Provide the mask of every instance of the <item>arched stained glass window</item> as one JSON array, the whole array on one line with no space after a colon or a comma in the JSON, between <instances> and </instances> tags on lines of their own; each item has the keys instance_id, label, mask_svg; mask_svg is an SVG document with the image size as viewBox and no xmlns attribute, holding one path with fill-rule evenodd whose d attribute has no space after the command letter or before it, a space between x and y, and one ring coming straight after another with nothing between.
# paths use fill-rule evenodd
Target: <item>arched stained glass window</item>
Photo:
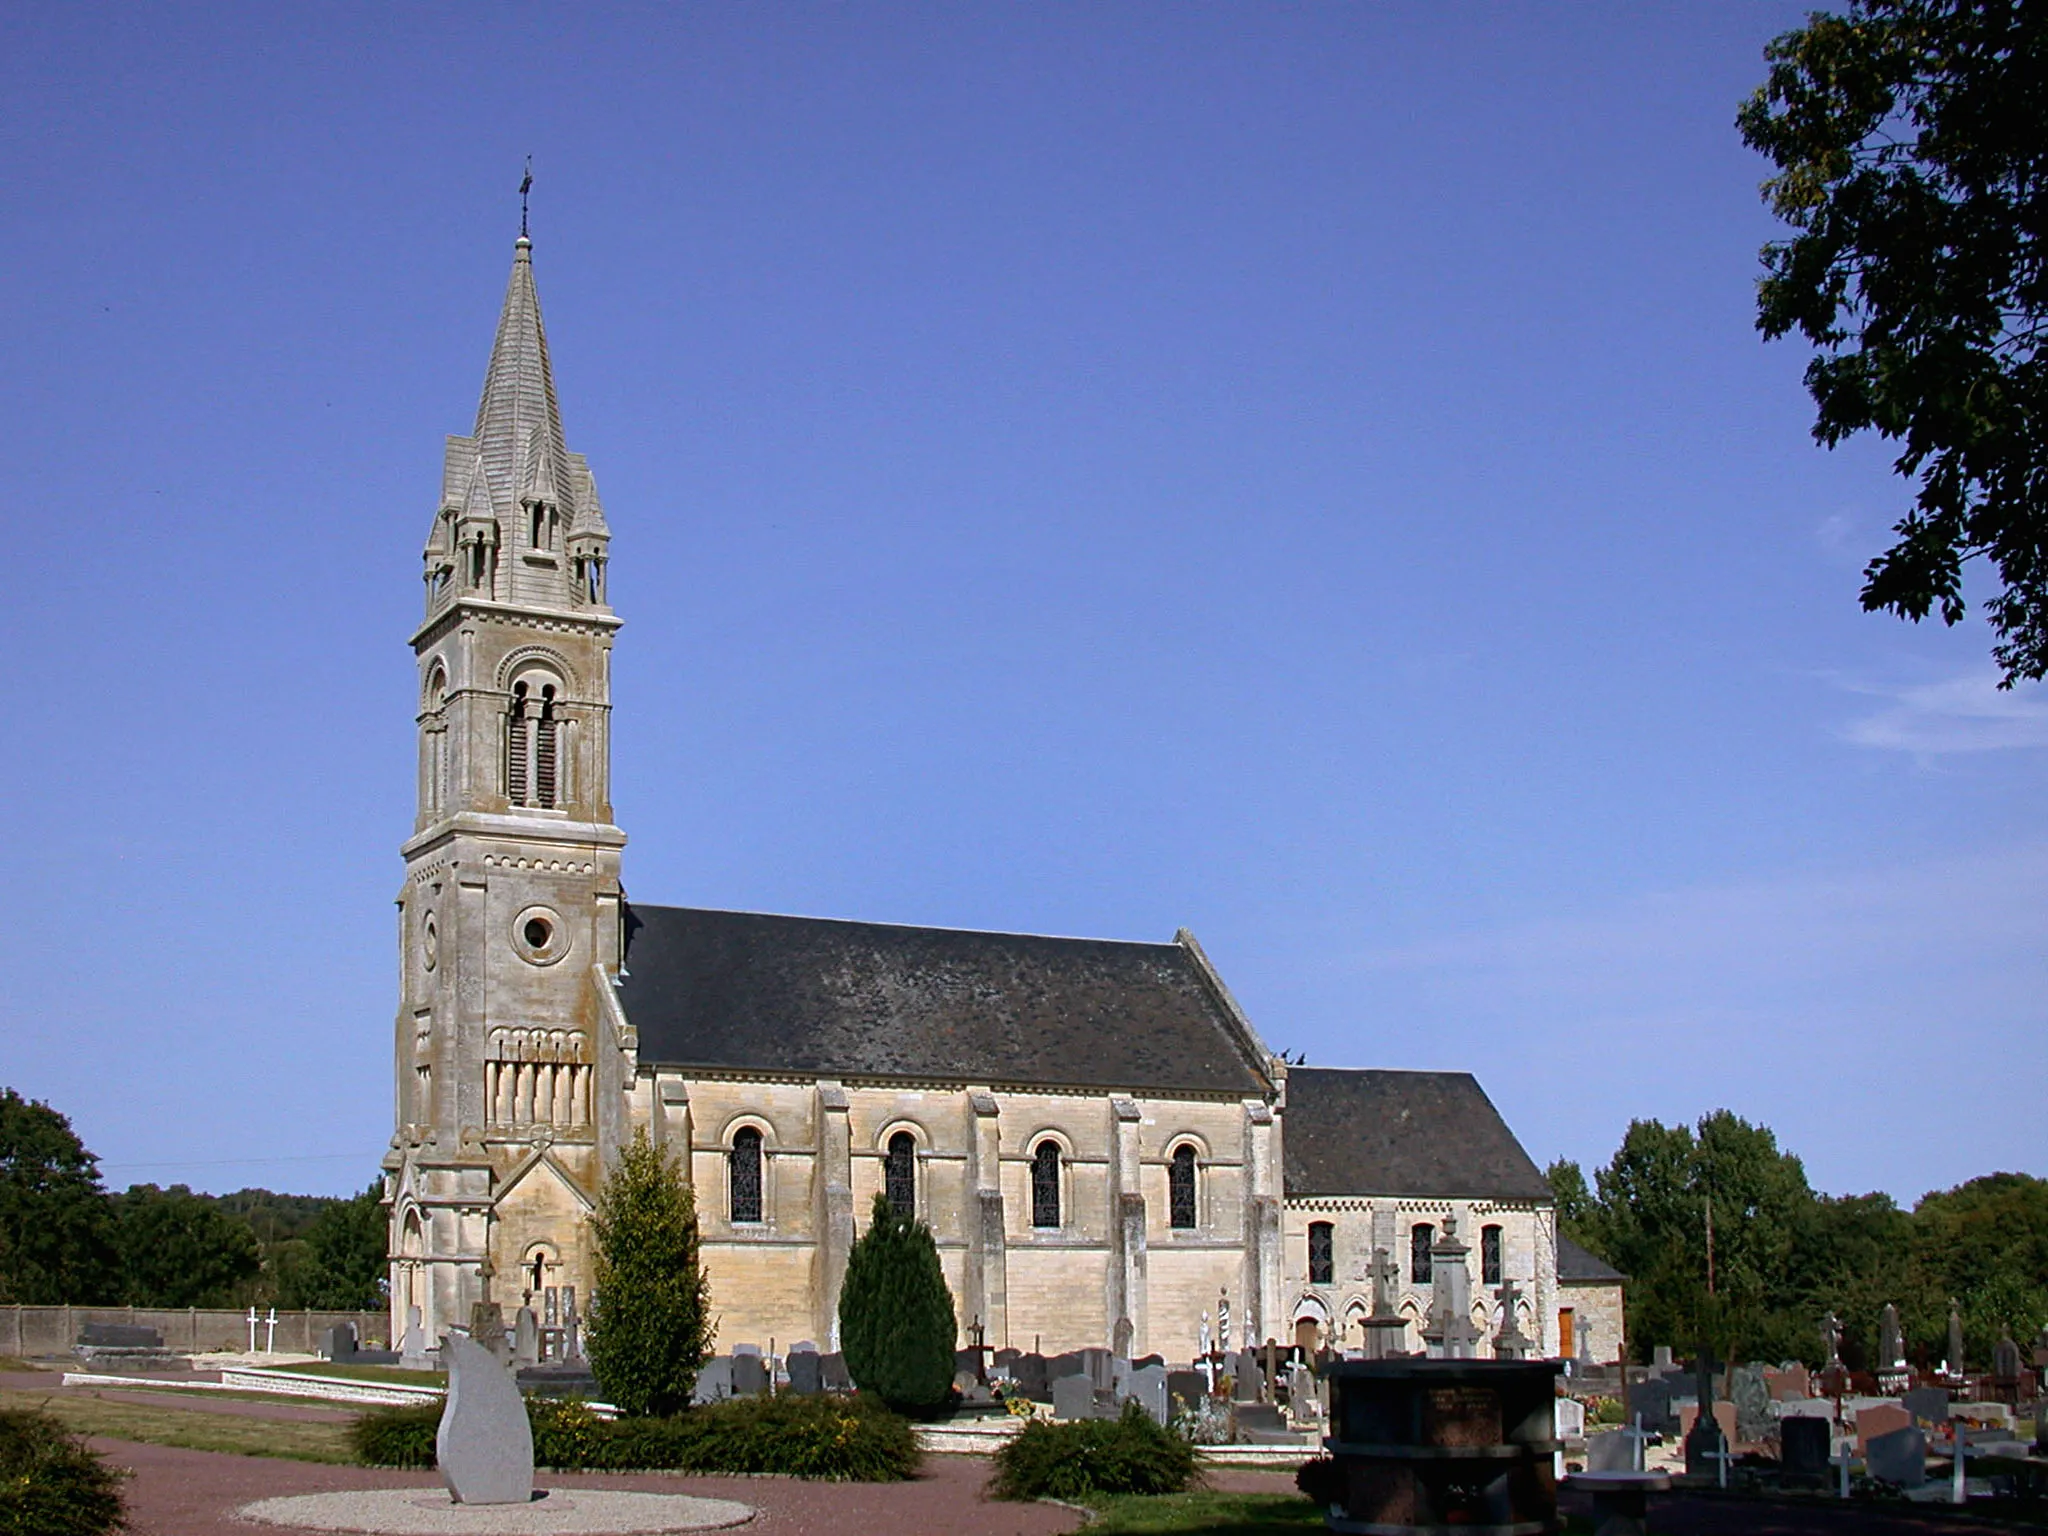
<instances>
[{"instance_id":1,"label":"arched stained glass window","mask_svg":"<svg viewBox=\"0 0 2048 1536\"><path fill-rule=\"evenodd\" d=\"M1169 1165L1169 1200L1171 1229L1192 1231L1197 1225L1196 1152L1193 1146L1184 1143L1173 1152Z\"/></svg>"},{"instance_id":2,"label":"arched stained glass window","mask_svg":"<svg viewBox=\"0 0 2048 1536\"><path fill-rule=\"evenodd\" d=\"M731 1220L736 1223L762 1221L763 1136L759 1129L748 1126L735 1131L729 1156L729 1179Z\"/></svg>"},{"instance_id":3,"label":"arched stained glass window","mask_svg":"<svg viewBox=\"0 0 2048 1536\"><path fill-rule=\"evenodd\" d=\"M1410 1275L1413 1284L1427 1284L1431 1282L1433 1273L1431 1252L1435 1239L1433 1226L1428 1224L1417 1224L1411 1230L1411 1252Z\"/></svg>"},{"instance_id":4,"label":"arched stained glass window","mask_svg":"<svg viewBox=\"0 0 2048 1536\"><path fill-rule=\"evenodd\" d=\"M1049 1138L1039 1143L1033 1154L1031 1174L1032 1224L1034 1228L1055 1229L1061 1227L1061 1147Z\"/></svg>"},{"instance_id":5,"label":"arched stained glass window","mask_svg":"<svg viewBox=\"0 0 2048 1536\"><path fill-rule=\"evenodd\" d=\"M1498 1225L1486 1225L1481 1230L1481 1249L1482 1283L1488 1286L1498 1286L1502 1284L1503 1271L1502 1256L1502 1228Z\"/></svg>"},{"instance_id":6,"label":"arched stained glass window","mask_svg":"<svg viewBox=\"0 0 2048 1536\"><path fill-rule=\"evenodd\" d=\"M1309 1284L1328 1285L1334 1283L1334 1258L1333 1225L1327 1222L1314 1222L1308 1226L1308 1256Z\"/></svg>"},{"instance_id":7,"label":"arched stained glass window","mask_svg":"<svg viewBox=\"0 0 2048 1536\"><path fill-rule=\"evenodd\" d=\"M908 1131L899 1131L890 1138L884 1163L884 1178L886 1198L893 1209L901 1215L914 1216L916 1203L915 1180L916 1139Z\"/></svg>"}]
</instances>

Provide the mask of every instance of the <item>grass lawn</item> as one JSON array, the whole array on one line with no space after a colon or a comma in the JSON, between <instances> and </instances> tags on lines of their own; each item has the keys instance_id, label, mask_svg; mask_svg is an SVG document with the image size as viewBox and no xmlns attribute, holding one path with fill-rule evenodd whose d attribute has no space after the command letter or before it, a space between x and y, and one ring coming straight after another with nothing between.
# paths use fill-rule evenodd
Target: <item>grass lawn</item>
<instances>
[{"instance_id":1,"label":"grass lawn","mask_svg":"<svg viewBox=\"0 0 2048 1536\"><path fill-rule=\"evenodd\" d=\"M322 1377L331 1379L445 1388L447 1381L445 1374L430 1370L412 1370L391 1366L368 1364L338 1364L325 1361L316 1361L307 1363L258 1367L257 1370Z\"/></svg>"},{"instance_id":2,"label":"grass lawn","mask_svg":"<svg viewBox=\"0 0 2048 1536\"><path fill-rule=\"evenodd\" d=\"M1090 1536L1113 1536L1117 1533L1215 1533L1220 1536L1290 1536L1327 1529L1320 1509L1299 1494L1196 1491L1169 1495L1107 1495L1088 1501L1101 1518L1086 1528Z\"/></svg>"},{"instance_id":3,"label":"grass lawn","mask_svg":"<svg viewBox=\"0 0 2048 1536\"><path fill-rule=\"evenodd\" d=\"M329 1463L345 1463L353 1461L343 1424L271 1420L211 1413L183 1407L157 1407L109 1401L93 1396L9 1392L0 1397L7 1407L40 1408L80 1433L191 1449Z\"/></svg>"}]
</instances>

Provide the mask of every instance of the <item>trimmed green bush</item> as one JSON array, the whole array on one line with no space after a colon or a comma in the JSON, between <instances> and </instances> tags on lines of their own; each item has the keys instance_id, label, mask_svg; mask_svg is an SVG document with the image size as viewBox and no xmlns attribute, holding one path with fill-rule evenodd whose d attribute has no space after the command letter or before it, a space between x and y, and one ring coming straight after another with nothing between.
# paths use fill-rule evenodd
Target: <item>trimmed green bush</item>
<instances>
[{"instance_id":1,"label":"trimmed green bush","mask_svg":"<svg viewBox=\"0 0 2048 1536\"><path fill-rule=\"evenodd\" d=\"M1033 1419L997 1453L989 1493L995 1498L1019 1500L1041 1498L1076 1500L1099 1494L1162 1494L1182 1492L1198 1478L1195 1455L1191 1444L1156 1423L1136 1402L1127 1402L1116 1420L1090 1420L1056 1423Z\"/></svg>"},{"instance_id":2,"label":"trimmed green bush","mask_svg":"<svg viewBox=\"0 0 2048 1536\"><path fill-rule=\"evenodd\" d=\"M699 1263L699 1234L691 1188L683 1181L675 1155L649 1141L643 1126L622 1151L603 1188L590 1224L595 1240L592 1301L586 1343L591 1369L605 1398L630 1416L664 1416L687 1409L711 1334L708 1281Z\"/></svg>"},{"instance_id":3,"label":"trimmed green bush","mask_svg":"<svg viewBox=\"0 0 2048 1536\"><path fill-rule=\"evenodd\" d=\"M734 1399L671 1416L603 1420L577 1401L528 1399L536 1465L562 1470L626 1471L669 1470L714 1474L783 1474L812 1479L874 1482L902 1480L915 1475L919 1458L910 1425L873 1398L785 1395ZM358 1459L369 1465L414 1468L433 1467L439 1406L374 1409L357 1417L350 1435Z\"/></svg>"},{"instance_id":4,"label":"trimmed green bush","mask_svg":"<svg viewBox=\"0 0 2048 1536\"><path fill-rule=\"evenodd\" d=\"M857 1239L849 1254L839 1302L840 1338L847 1371L862 1393L873 1393L896 1411L922 1415L947 1403L953 1388L957 1323L953 1299L945 1282L930 1228L910 1215L897 1213L883 1193L876 1193L869 1230Z\"/></svg>"},{"instance_id":5,"label":"trimmed green bush","mask_svg":"<svg viewBox=\"0 0 2048 1536\"><path fill-rule=\"evenodd\" d=\"M34 1410L0 1410L0 1536L101 1536L125 1527L125 1508L120 1489L123 1473L111 1468L55 1418Z\"/></svg>"},{"instance_id":6,"label":"trimmed green bush","mask_svg":"<svg viewBox=\"0 0 2048 1536\"><path fill-rule=\"evenodd\" d=\"M435 1403L416 1406L375 1408L360 1414L350 1423L347 1434L356 1459L366 1465L409 1469L432 1468L436 1462L436 1434L443 1405Z\"/></svg>"}]
</instances>

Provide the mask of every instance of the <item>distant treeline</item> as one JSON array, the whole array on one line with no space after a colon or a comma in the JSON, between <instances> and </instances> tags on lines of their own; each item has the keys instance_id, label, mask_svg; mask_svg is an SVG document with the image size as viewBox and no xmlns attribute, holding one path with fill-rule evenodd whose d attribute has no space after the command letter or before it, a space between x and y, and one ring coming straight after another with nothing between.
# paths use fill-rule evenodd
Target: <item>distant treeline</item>
<instances>
[{"instance_id":1,"label":"distant treeline","mask_svg":"<svg viewBox=\"0 0 2048 1536\"><path fill-rule=\"evenodd\" d=\"M1718 1110L1692 1128L1635 1120L1612 1160L1588 1184L1578 1164L1561 1159L1548 1169L1563 1233L1626 1273L1630 1354L1641 1361L1660 1343L1686 1354L1704 1341L1726 1358L1822 1362L1821 1320L1832 1311L1843 1325L1843 1358L1851 1368L1871 1368L1880 1313L1888 1301L1899 1308L1909 1358L1931 1366L1946 1355L1951 1300L1961 1309L1968 1367L1988 1369L1993 1345L2005 1330L2025 1347L2048 1321L2048 1179L1999 1172L1924 1196L1908 1211L1882 1193L1830 1198L1810 1189L1800 1158L1781 1150L1771 1130Z\"/></svg>"},{"instance_id":2,"label":"distant treeline","mask_svg":"<svg viewBox=\"0 0 2048 1536\"><path fill-rule=\"evenodd\" d=\"M292 1195L251 1188L218 1197L144 1183L112 1194L100 1182L96 1158L83 1146L62 1114L11 1089L0 1089L0 1303L204 1307L259 1305L293 1308L366 1309L383 1305L386 1231L378 1181L353 1198Z\"/></svg>"}]
</instances>

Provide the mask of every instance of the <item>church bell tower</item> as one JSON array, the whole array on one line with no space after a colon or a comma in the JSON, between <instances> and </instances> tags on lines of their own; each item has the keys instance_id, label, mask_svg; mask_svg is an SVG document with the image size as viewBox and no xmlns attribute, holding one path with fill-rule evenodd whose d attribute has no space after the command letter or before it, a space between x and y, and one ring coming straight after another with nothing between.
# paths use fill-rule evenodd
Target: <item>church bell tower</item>
<instances>
[{"instance_id":1,"label":"church bell tower","mask_svg":"<svg viewBox=\"0 0 2048 1536\"><path fill-rule=\"evenodd\" d=\"M399 898L402 983L395 1030L396 1128L387 1158L393 1340L416 1326L429 1344L485 1297L515 1307L527 1292L588 1290L587 1256L561 1234L579 1231L621 1127L632 1040L613 993L619 954L621 830L613 824L609 785L610 650L620 622L607 603L608 527L584 456L567 452L527 236L521 231L472 434L447 438L441 491L424 551L425 617L411 639L418 665L418 807Z\"/></svg>"}]
</instances>

